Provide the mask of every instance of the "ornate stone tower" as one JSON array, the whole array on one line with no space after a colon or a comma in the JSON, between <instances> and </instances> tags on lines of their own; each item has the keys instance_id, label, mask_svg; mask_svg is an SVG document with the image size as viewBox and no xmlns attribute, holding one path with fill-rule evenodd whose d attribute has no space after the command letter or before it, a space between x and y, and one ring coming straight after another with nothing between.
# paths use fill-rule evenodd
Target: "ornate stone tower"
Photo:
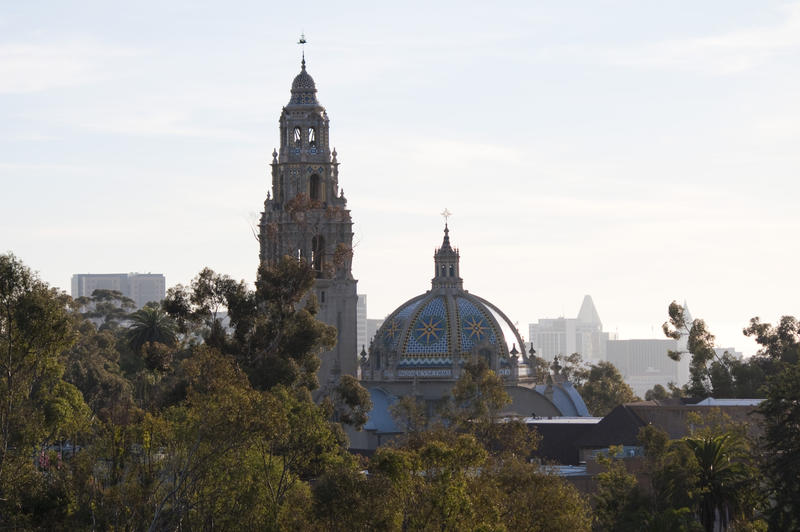
<instances>
[{"instance_id":1,"label":"ornate stone tower","mask_svg":"<svg viewBox=\"0 0 800 532\"><path fill-rule=\"evenodd\" d=\"M259 224L260 261L272 264L285 255L308 261L317 273L314 289L320 308L318 319L337 328L338 333L337 344L333 350L322 354L318 376L321 391L342 374L356 375L357 361L356 330L357 282L352 275L352 221L343 192L338 185L338 166L336 149L331 150L329 142L329 120L325 108L317 102L315 82L307 72L303 56L301 70L292 83L290 102L283 108L280 118L280 150L274 152L271 165L272 193L268 192Z\"/></svg>"}]
</instances>

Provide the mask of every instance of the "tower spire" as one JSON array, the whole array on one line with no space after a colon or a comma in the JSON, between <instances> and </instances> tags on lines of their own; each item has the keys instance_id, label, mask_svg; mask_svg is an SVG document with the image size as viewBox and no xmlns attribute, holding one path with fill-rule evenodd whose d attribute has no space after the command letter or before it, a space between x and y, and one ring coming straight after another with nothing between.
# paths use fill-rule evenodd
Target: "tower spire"
<instances>
[{"instance_id":1,"label":"tower spire","mask_svg":"<svg viewBox=\"0 0 800 532\"><path fill-rule=\"evenodd\" d=\"M302 61L301 62L301 70L305 71L305 66L304 47L307 42L303 32L301 35L299 40L297 44L300 44L301 46Z\"/></svg>"}]
</instances>

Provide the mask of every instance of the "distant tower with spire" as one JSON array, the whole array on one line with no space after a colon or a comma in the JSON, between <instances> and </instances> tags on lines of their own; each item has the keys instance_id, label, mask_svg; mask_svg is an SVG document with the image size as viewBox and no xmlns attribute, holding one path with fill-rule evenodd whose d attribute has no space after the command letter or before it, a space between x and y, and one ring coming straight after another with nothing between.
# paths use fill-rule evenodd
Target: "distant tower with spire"
<instances>
[{"instance_id":1,"label":"distant tower with spire","mask_svg":"<svg viewBox=\"0 0 800 532\"><path fill-rule=\"evenodd\" d=\"M606 348L610 333L603 332L601 319L590 295L585 295L576 318L567 318L563 317L539 319L537 323L529 325L529 333L532 346L540 357L551 360L558 354L568 355L576 352L580 353L586 362L595 363L606 359Z\"/></svg>"},{"instance_id":2,"label":"distant tower with spire","mask_svg":"<svg viewBox=\"0 0 800 532\"><path fill-rule=\"evenodd\" d=\"M316 272L314 291L321 308L317 318L338 330L337 344L333 350L322 354L318 376L322 390L343 374L357 375L356 314L357 300L355 279L352 274L352 221L343 192L339 187L337 151L330 147L328 115L317 99L315 82L308 73L303 51L300 73L292 81L290 102L282 109L279 121L280 147L272 152L271 175L271 194L268 190L259 226L260 259L262 263L274 264L286 255L308 262ZM306 39L302 35L298 44L305 45Z\"/></svg>"}]
</instances>

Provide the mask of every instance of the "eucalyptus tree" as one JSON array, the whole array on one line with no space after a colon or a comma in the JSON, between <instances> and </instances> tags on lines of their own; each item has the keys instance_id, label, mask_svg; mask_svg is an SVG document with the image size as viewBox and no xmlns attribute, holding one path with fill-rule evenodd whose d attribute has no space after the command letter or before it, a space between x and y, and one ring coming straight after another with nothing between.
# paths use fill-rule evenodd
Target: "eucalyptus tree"
<instances>
[{"instance_id":1,"label":"eucalyptus tree","mask_svg":"<svg viewBox=\"0 0 800 532\"><path fill-rule=\"evenodd\" d=\"M777 530L787 530L800 529L800 324L795 317L783 316L777 326L761 322L758 318L754 318L744 333L754 337L762 347L757 355L775 370L766 379L766 398L759 407L760 414L764 416L764 435L761 443L764 460L764 469L770 490L771 508L769 512L770 526Z\"/></svg>"},{"instance_id":2,"label":"eucalyptus tree","mask_svg":"<svg viewBox=\"0 0 800 532\"><path fill-rule=\"evenodd\" d=\"M624 380L618 369L611 363L607 361L601 361L597 364L592 364L588 369L588 374L584 383L577 388L591 415L601 417L606 415L617 406L621 404L636 401L637 398L632 389Z\"/></svg>"},{"instance_id":3,"label":"eucalyptus tree","mask_svg":"<svg viewBox=\"0 0 800 532\"><path fill-rule=\"evenodd\" d=\"M30 526L14 520L26 514L21 502L27 498L37 498L48 491L40 489L45 477L34 467L33 456L38 453L42 458L40 465L47 461L46 445L74 435L88 424L89 413L80 392L62 378L64 370L59 359L60 353L72 345L75 337L68 309L70 298L42 281L13 254L0 255L0 518L4 527Z\"/></svg>"}]
</instances>

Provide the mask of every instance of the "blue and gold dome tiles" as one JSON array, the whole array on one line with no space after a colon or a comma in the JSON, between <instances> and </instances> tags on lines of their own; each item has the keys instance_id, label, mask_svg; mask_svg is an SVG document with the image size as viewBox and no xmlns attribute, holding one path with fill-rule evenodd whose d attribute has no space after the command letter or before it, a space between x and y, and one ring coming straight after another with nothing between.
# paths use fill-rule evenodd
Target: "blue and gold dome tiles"
<instances>
[{"instance_id":1,"label":"blue and gold dome tiles","mask_svg":"<svg viewBox=\"0 0 800 532\"><path fill-rule=\"evenodd\" d=\"M490 345L495 347L503 357L508 357L508 346L496 316L483 301L462 291L454 293L427 293L408 301L389 316L376 335L375 344L384 350L396 352L398 367L412 368L427 367L446 367L452 365L453 361L465 359L476 347Z\"/></svg>"}]
</instances>

